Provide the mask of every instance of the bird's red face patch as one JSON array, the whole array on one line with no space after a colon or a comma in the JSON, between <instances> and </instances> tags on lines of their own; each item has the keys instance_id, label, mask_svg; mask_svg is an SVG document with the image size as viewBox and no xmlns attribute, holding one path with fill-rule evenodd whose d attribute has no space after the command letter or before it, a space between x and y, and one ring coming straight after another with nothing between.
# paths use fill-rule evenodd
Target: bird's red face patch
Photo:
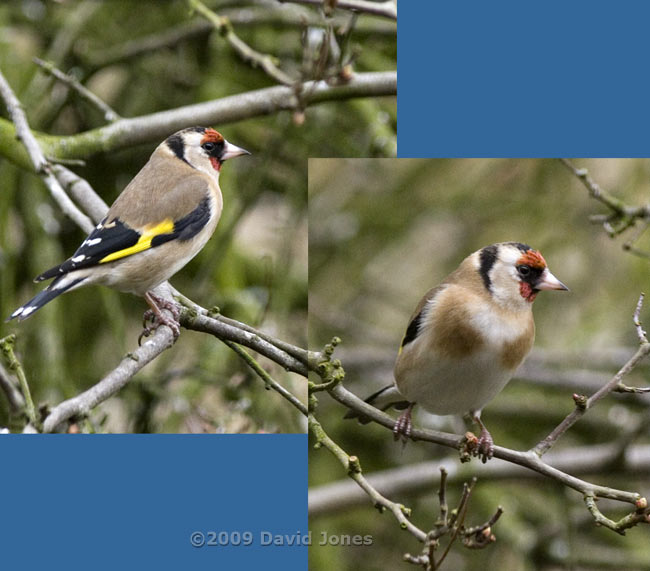
<instances>
[{"instance_id":1,"label":"bird's red face patch","mask_svg":"<svg viewBox=\"0 0 650 571\"><path fill-rule=\"evenodd\" d=\"M527 282L522 281L520 284L520 292L521 296L529 302L533 302L538 292L534 290L531 285Z\"/></svg>"},{"instance_id":2,"label":"bird's red face patch","mask_svg":"<svg viewBox=\"0 0 650 571\"><path fill-rule=\"evenodd\" d=\"M517 265L527 265L534 269L544 270L547 266L545 260L539 251L531 250L527 250L519 259L517 262Z\"/></svg>"},{"instance_id":3,"label":"bird's red face patch","mask_svg":"<svg viewBox=\"0 0 650 571\"><path fill-rule=\"evenodd\" d=\"M204 133L204 137L200 140L202 145L207 142L220 143L224 143L224 137L220 133L215 130L211 128L206 128Z\"/></svg>"},{"instance_id":4,"label":"bird's red face patch","mask_svg":"<svg viewBox=\"0 0 650 571\"><path fill-rule=\"evenodd\" d=\"M225 140L223 136L218 132L211 128L207 128L204 133L204 136L201 140L201 145L204 145L206 143L223 144ZM222 163L215 157L210 157L209 159L212 166L216 171L220 171Z\"/></svg>"},{"instance_id":5,"label":"bird's red face patch","mask_svg":"<svg viewBox=\"0 0 650 571\"><path fill-rule=\"evenodd\" d=\"M527 265L533 270L537 270L538 273L544 270L547 266L545 260L539 251L531 250L526 251L517 261L517 266ZM538 291L534 289L530 282L524 279L520 283L520 295L529 302L532 303L537 295Z\"/></svg>"}]
</instances>

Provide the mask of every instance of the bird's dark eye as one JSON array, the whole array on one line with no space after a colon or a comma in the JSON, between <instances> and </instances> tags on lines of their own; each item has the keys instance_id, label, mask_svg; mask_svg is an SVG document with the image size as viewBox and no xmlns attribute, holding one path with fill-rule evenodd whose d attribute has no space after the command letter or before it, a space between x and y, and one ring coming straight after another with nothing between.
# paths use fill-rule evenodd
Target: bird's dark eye
<instances>
[{"instance_id":1,"label":"bird's dark eye","mask_svg":"<svg viewBox=\"0 0 650 571\"><path fill-rule=\"evenodd\" d=\"M521 265L517 267L518 273L519 271L520 276L525 277L529 276L531 272L531 270L530 266L526 265Z\"/></svg>"},{"instance_id":2,"label":"bird's dark eye","mask_svg":"<svg viewBox=\"0 0 650 571\"><path fill-rule=\"evenodd\" d=\"M215 143L211 142L207 142L202 145L202 148L209 153L213 151L215 148Z\"/></svg>"}]
</instances>

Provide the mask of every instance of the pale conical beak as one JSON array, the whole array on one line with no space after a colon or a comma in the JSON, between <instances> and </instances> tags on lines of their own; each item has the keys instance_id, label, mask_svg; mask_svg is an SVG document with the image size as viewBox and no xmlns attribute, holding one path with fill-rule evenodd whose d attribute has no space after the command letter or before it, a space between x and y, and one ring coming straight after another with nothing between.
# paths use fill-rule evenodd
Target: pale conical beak
<instances>
[{"instance_id":1,"label":"pale conical beak","mask_svg":"<svg viewBox=\"0 0 650 571\"><path fill-rule=\"evenodd\" d=\"M545 269L540 278L535 285L535 289L540 290L564 290L568 291L570 289L560 281L547 269Z\"/></svg>"},{"instance_id":2,"label":"pale conical beak","mask_svg":"<svg viewBox=\"0 0 650 571\"><path fill-rule=\"evenodd\" d=\"M224 141L224 148L219 160L222 162L228 159L234 158L243 155L250 155L250 152L242 148L232 144L227 141Z\"/></svg>"}]
</instances>

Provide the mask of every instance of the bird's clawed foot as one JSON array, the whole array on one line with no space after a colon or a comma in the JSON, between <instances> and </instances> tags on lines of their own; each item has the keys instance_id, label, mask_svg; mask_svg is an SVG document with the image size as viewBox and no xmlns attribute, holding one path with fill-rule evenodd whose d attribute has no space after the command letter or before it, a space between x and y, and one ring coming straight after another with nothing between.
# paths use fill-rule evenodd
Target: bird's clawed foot
<instances>
[{"instance_id":1,"label":"bird's clawed foot","mask_svg":"<svg viewBox=\"0 0 650 571\"><path fill-rule=\"evenodd\" d=\"M494 442L492 437L489 431L483 426L478 439L478 445L476 454L484 464L487 460L492 458L494 453Z\"/></svg>"},{"instance_id":2,"label":"bird's clawed foot","mask_svg":"<svg viewBox=\"0 0 650 571\"><path fill-rule=\"evenodd\" d=\"M479 416L475 415L473 419L482 430L477 438L472 432L467 432L464 440L461 446L461 462L464 456L466 457L464 461L469 461L469 455L477 457L484 463L493 457L495 447L493 439L490 433L481 421Z\"/></svg>"},{"instance_id":3,"label":"bird's clawed foot","mask_svg":"<svg viewBox=\"0 0 650 571\"><path fill-rule=\"evenodd\" d=\"M397 440L401 438L405 444L411 436L412 428L412 420L411 415L414 404L412 402L398 418L395 423L393 430L394 439Z\"/></svg>"},{"instance_id":4,"label":"bird's clawed foot","mask_svg":"<svg viewBox=\"0 0 650 571\"><path fill-rule=\"evenodd\" d=\"M151 308L143 314L143 330L138 339L138 343L140 346L142 338L150 336L159 326L164 325L168 326L171 330L176 341L180 334L180 324L178 320L180 313L180 307L174 303L156 295L151 292L147 292L144 297ZM163 314L161 310L168 310L172 315L172 317ZM151 321L151 325L146 324Z\"/></svg>"}]
</instances>

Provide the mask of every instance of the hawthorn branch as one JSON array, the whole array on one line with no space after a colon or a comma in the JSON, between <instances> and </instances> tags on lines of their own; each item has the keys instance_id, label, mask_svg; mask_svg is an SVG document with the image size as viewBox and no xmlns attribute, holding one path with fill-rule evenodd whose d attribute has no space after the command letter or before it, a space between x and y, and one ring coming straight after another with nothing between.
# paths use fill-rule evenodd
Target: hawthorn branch
<instances>
[{"instance_id":1,"label":"hawthorn branch","mask_svg":"<svg viewBox=\"0 0 650 571\"><path fill-rule=\"evenodd\" d=\"M63 212L89 234L94 226L88 217L79 210L65 192L52 172L52 168L31 131L22 106L0 70L0 95L4 101L14 126L14 134L21 142L33 169L42 179L53 197Z\"/></svg>"},{"instance_id":2,"label":"hawthorn branch","mask_svg":"<svg viewBox=\"0 0 650 571\"><path fill-rule=\"evenodd\" d=\"M307 407L295 396L276 381L245 351L237 344L227 340L222 340L227 346L241 357L244 361L264 382L267 389L272 389L282 396L304 415L307 416Z\"/></svg>"},{"instance_id":3,"label":"hawthorn branch","mask_svg":"<svg viewBox=\"0 0 650 571\"><path fill-rule=\"evenodd\" d=\"M337 8L379 16L393 20L397 20L397 5L395 0L386 0L382 2L378 2L366 0L338 0L329 3L337 7ZM303 4L324 6L323 0L278 0L283 3L288 2L298 4Z\"/></svg>"},{"instance_id":4,"label":"hawthorn branch","mask_svg":"<svg viewBox=\"0 0 650 571\"><path fill-rule=\"evenodd\" d=\"M501 459L539 473L581 493L585 496L590 495L601 498L607 498L635 505L644 498L638 493L619 490L605 486L600 486L578 478L554 467L543 461L540 456L532 451L516 451L495 445L494 457ZM343 404L348 408L367 416L373 421L383 426L392 432L394 427L395 421L391 416L369 405L338 383L328 391L334 399ZM464 443L464 436L450 434L425 429L413 428L411 434L412 440L430 442L457 449ZM620 520L616 525L621 527L624 520ZM620 531L620 527L612 527L616 532Z\"/></svg>"},{"instance_id":5,"label":"hawthorn branch","mask_svg":"<svg viewBox=\"0 0 650 571\"><path fill-rule=\"evenodd\" d=\"M543 458L546 463L563 472L569 472L575 476L591 476L604 473L631 478L647 475L650 471L650 445L644 444L629 446L621 451L617 442L598 445L578 446L552 451ZM455 454L451 453L441 458L373 472L367 475L368 482L385 496L394 497L405 495L412 496L427 493L430 488L432 479L443 464L448 474L447 478L450 484L461 483L469 478L473 470L469 467L458 463ZM331 516L366 504L368 498L347 478L314 487L309 489L309 517L314 518ZM545 475L513 463L494 459L480 467L480 477L482 482L535 481L543 479Z\"/></svg>"},{"instance_id":6,"label":"hawthorn branch","mask_svg":"<svg viewBox=\"0 0 650 571\"><path fill-rule=\"evenodd\" d=\"M542 460L541 456L533 450L522 452L496 446L494 456L529 469L559 482L581 493L586 497L590 496L610 499L633 504L637 509L645 500L639 493L629 492L587 482L551 466ZM395 422L393 418L358 398L342 385L344 374L340 362L331 359L335 343L327 346L324 351L310 354L309 368L320 375L324 382L320 386L336 400L348 408L393 431ZM458 450L465 443L465 437L436 431L413 428L410 435L413 440L422 440L447 446ZM597 397L594 402L612 390L619 383L620 379L630 372L636 365L650 350L650 344L644 344L637 353L608 384L611 388ZM617 522L611 522L608 527L622 534L631 521L635 523L650 521L645 519L647 512L639 516L627 516Z\"/></svg>"},{"instance_id":7,"label":"hawthorn branch","mask_svg":"<svg viewBox=\"0 0 650 571\"><path fill-rule=\"evenodd\" d=\"M208 8L199 0L187 0L190 7L210 22L218 33L227 41L234 50L245 62L249 63L254 67L259 67L269 76L276 81L287 86L291 86L295 84L297 80L293 78L280 69L276 64L276 59L268 54L264 54L255 50L243 41L235 32L229 19L216 13Z\"/></svg>"},{"instance_id":8,"label":"hawthorn branch","mask_svg":"<svg viewBox=\"0 0 650 571\"><path fill-rule=\"evenodd\" d=\"M17 405L21 400L25 403L23 409L32 427L38 426L38 420L36 416L36 412L27 380L22 365L16 356L14 350L16 338L15 333L0 339L0 349L9 369L14 372L19 382L21 399L11 391L9 387L13 386L7 378L8 385L5 388L6 393L12 405Z\"/></svg>"},{"instance_id":9,"label":"hawthorn branch","mask_svg":"<svg viewBox=\"0 0 650 571\"><path fill-rule=\"evenodd\" d=\"M419 541L424 542L428 535L409 521L411 510L403 505L391 501L379 493L373 486L368 483L367 479L363 476L359 459L355 456L348 455L326 432L312 412L308 414L308 428L316 440L316 448L324 447L331 452L347 472L348 476L360 487L371 500L381 514L386 510L390 511L402 528L408 531Z\"/></svg>"},{"instance_id":10,"label":"hawthorn branch","mask_svg":"<svg viewBox=\"0 0 650 571\"><path fill-rule=\"evenodd\" d=\"M183 42L210 35L215 29L213 24L204 20L193 20L168 29L99 50L85 51L74 54L92 71L111 65L126 62L153 52L174 48ZM315 11L297 6L287 6L280 9L274 4L266 6L247 6L243 8L225 9L222 12L232 24L241 27L257 25L266 25L296 27L307 25L322 25L322 18ZM359 24L355 29L357 33L374 35L395 35L395 27L394 23L374 22L367 21ZM339 18L334 22L340 26L344 23L343 18ZM290 10L285 8L296 8Z\"/></svg>"},{"instance_id":11,"label":"hawthorn branch","mask_svg":"<svg viewBox=\"0 0 650 571\"><path fill-rule=\"evenodd\" d=\"M640 345L636 352L610 380L588 399L581 395L574 394L575 408L554 430L534 447L531 451L540 457L551 448L564 433L600 400L622 385L622 381L650 352L650 344L647 339L639 321L639 315L644 297L642 293L634 312L633 321L640 340Z\"/></svg>"},{"instance_id":12,"label":"hawthorn branch","mask_svg":"<svg viewBox=\"0 0 650 571\"><path fill-rule=\"evenodd\" d=\"M294 89L286 86L277 86L255 90L206 102L186 106L134 118L123 118L108 125L70 136L56 136L36 134L36 138L45 149L48 155L57 159L76 159L88 157L100 152L107 152L144 143L157 142L174 132L190 125L223 125L254 117L268 115L286 110L293 111L307 106L362 97L395 96L397 91L397 75L395 71L382 72L368 72L356 74L346 84L330 85L323 81L309 81L301 84L300 90L303 95L300 101L296 98ZM16 135L16 130L11 122L0 118L0 154L27 170L35 170L24 150L12 143Z\"/></svg>"},{"instance_id":13,"label":"hawthorn branch","mask_svg":"<svg viewBox=\"0 0 650 571\"><path fill-rule=\"evenodd\" d=\"M21 392L17 387L11 376L4 366L0 362L0 390L5 396L12 414L17 414L25 409L25 400Z\"/></svg>"},{"instance_id":14,"label":"hawthorn branch","mask_svg":"<svg viewBox=\"0 0 650 571\"><path fill-rule=\"evenodd\" d=\"M270 341L257 334L251 327L244 329L235 326L222 320L214 318L208 315L208 311L202 308L204 313L197 313L192 310L183 310L179 319L180 323L184 328L211 334L220 339L230 341L249 348L279 364L288 371L294 372L306 377L307 373L306 365Z\"/></svg>"},{"instance_id":15,"label":"hawthorn branch","mask_svg":"<svg viewBox=\"0 0 650 571\"><path fill-rule=\"evenodd\" d=\"M593 222L602 223L603 227L610 237L615 237L623 233L640 221L640 227L623 245L624 250L641 257L650 258L650 253L635 248L634 244L647 229L650 225L650 203L640 206L630 206L603 189L593 179L586 168L577 168L568 159L559 159L582 183L591 197L599 201L610 209L611 215L596 215L591 218Z\"/></svg>"},{"instance_id":16,"label":"hawthorn branch","mask_svg":"<svg viewBox=\"0 0 650 571\"><path fill-rule=\"evenodd\" d=\"M87 416L92 409L112 396L128 383L133 376L145 366L174 344L174 339L171 330L166 325L157 329L153 336L132 352L128 353L121 361L117 367L91 388L70 399L64 401L54 407L44 421L43 426L43 433L54 432L58 426L74 417Z\"/></svg>"}]
</instances>

